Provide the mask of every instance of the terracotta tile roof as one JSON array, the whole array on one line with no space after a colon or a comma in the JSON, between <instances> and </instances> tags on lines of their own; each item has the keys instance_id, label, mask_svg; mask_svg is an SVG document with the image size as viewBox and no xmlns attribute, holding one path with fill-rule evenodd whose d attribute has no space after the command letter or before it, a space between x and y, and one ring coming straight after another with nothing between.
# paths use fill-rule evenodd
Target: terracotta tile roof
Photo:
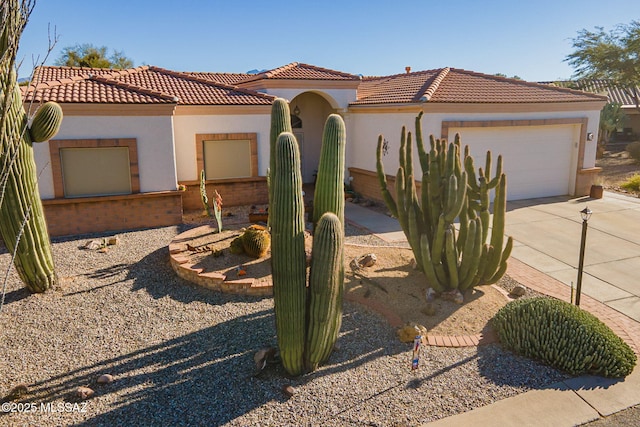
<instances>
[{"instance_id":1,"label":"terracotta tile roof","mask_svg":"<svg viewBox=\"0 0 640 427\"><path fill-rule=\"evenodd\" d=\"M444 68L433 70L401 74L385 77L365 77L358 90L358 100L351 105L428 102L437 103L546 103L569 102L585 102L604 99L601 96L564 88L555 87L489 75L453 68Z\"/></svg>"},{"instance_id":2,"label":"terracotta tile roof","mask_svg":"<svg viewBox=\"0 0 640 427\"><path fill-rule=\"evenodd\" d=\"M185 73L171 71L156 67L144 66L125 70L116 70L69 67L40 67L36 72L34 82L41 81L35 88L37 100L64 102L109 103L143 103L176 102L180 105L270 105L274 97L257 92L217 82ZM34 86L29 86L29 94L34 94Z\"/></svg>"},{"instance_id":3,"label":"terracotta tile roof","mask_svg":"<svg viewBox=\"0 0 640 427\"><path fill-rule=\"evenodd\" d=\"M75 76L68 78L64 78L43 83L23 89L23 94L26 101L44 102L52 100L61 103L95 103L118 104L159 104L176 103L176 99L172 96L146 89L131 86L118 81L100 76Z\"/></svg>"},{"instance_id":4,"label":"terracotta tile roof","mask_svg":"<svg viewBox=\"0 0 640 427\"><path fill-rule=\"evenodd\" d=\"M609 102L614 102L626 106L635 107L635 102L633 96L622 87L619 86L608 80L602 79L595 79L591 80L564 81L554 82L542 82L545 84L562 87L575 89L598 94L604 95L608 97ZM640 87L636 87L636 91L640 94Z\"/></svg>"},{"instance_id":5,"label":"terracotta tile roof","mask_svg":"<svg viewBox=\"0 0 640 427\"><path fill-rule=\"evenodd\" d=\"M252 81L267 79L311 80L337 80L356 81L360 79L359 76L329 69L319 67L302 63L294 62L283 66L253 75L241 83Z\"/></svg>"}]
</instances>

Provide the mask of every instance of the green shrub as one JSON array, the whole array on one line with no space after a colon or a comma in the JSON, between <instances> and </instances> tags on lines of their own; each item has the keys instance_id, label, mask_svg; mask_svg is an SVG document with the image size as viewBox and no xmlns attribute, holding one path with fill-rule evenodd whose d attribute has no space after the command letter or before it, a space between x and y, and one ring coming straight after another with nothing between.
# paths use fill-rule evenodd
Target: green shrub
<instances>
[{"instance_id":1,"label":"green shrub","mask_svg":"<svg viewBox=\"0 0 640 427\"><path fill-rule=\"evenodd\" d=\"M640 162L640 141L636 141L629 144L625 147L625 149L630 155L630 156L638 162Z\"/></svg>"},{"instance_id":2,"label":"green shrub","mask_svg":"<svg viewBox=\"0 0 640 427\"><path fill-rule=\"evenodd\" d=\"M497 312L493 319L493 324L503 345L516 353L536 359L574 375L593 374L609 377L623 377L631 374L638 358L631 348L608 327L592 314L566 302L546 297L539 297L513 301L509 303Z\"/></svg>"},{"instance_id":3,"label":"green shrub","mask_svg":"<svg viewBox=\"0 0 640 427\"><path fill-rule=\"evenodd\" d=\"M631 177L627 179L624 183L621 184L621 187L629 191L640 191L640 175L636 174Z\"/></svg>"}]
</instances>

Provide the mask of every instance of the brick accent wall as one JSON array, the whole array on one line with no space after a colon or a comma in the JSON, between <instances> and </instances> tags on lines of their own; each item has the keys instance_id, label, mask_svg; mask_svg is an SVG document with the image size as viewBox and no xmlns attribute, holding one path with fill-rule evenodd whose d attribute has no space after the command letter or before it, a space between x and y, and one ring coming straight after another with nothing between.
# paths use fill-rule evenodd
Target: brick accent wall
<instances>
[{"instance_id":1,"label":"brick accent wall","mask_svg":"<svg viewBox=\"0 0 640 427\"><path fill-rule=\"evenodd\" d=\"M268 204L268 190L266 177L254 177L250 178L239 178L207 181L206 184L210 204L215 190L222 196L223 210L225 206L231 206ZM199 210L203 209L200 193L200 185L199 181L184 181L179 183L185 186L186 190L183 194L182 201L184 211Z\"/></svg>"},{"instance_id":2,"label":"brick accent wall","mask_svg":"<svg viewBox=\"0 0 640 427\"><path fill-rule=\"evenodd\" d=\"M118 231L175 225L182 223L182 192L174 191L167 192L143 193L129 195L96 197L69 199L59 199L43 200L44 209L50 236L60 236L113 231Z\"/></svg>"},{"instance_id":3,"label":"brick accent wall","mask_svg":"<svg viewBox=\"0 0 640 427\"><path fill-rule=\"evenodd\" d=\"M380 186L376 172L357 168L348 168L350 175L353 179L351 185L355 192L360 194L365 198L383 202L382 192L381 194ZM387 187L395 200L395 176L387 175ZM421 183L416 181L416 189L419 196L421 189Z\"/></svg>"}]
</instances>

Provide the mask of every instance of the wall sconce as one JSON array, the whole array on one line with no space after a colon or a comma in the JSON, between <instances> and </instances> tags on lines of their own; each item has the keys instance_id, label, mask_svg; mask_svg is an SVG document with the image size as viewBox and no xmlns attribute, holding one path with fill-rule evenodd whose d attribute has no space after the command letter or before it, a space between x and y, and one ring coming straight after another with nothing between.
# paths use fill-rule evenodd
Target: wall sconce
<instances>
[{"instance_id":1,"label":"wall sconce","mask_svg":"<svg viewBox=\"0 0 640 427\"><path fill-rule=\"evenodd\" d=\"M297 105L295 106L293 111L294 115L299 116L299 115L301 112L298 106Z\"/></svg>"},{"instance_id":2,"label":"wall sconce","mask_svg":"<svg viewBox=\"0 0 640 427\"><path fill-rule=\"evenodd\" d=\"M592 132L588 132L587 135L587 141L593 141L594 139L594 134Z\"/></svg>"}]
</instances>

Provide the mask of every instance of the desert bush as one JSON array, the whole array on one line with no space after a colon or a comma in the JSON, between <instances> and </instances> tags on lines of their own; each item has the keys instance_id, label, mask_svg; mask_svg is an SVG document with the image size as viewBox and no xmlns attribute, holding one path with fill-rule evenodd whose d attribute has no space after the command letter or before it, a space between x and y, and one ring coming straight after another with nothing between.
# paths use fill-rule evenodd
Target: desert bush
<instances>
[{"instance_id":1,"label":"desert bush","mask_svg":"<svg viewBox=\"0 0 640 427\"><path fill-rule=\"evenodd\" d=\"M625 147L625 149L630 155L630 156L638 162L640 162L640 141L636 141L629 144Z\"/></svg>"},{"instance_id":2,"label":"desert bush","mask_svg":"<svg viewBox=\"0 0 640 427\"><path fill-rule=\"evenodd\" d=\"M536 359L574 375L593 374L609 377L624 377L631 373L637 361L637 357L632 349L607 326L594 316L578 307L563 301L546 297L537 297L510 302L496 313L492 321L502 343L506 347L519 354Z\"/></svg>"},{"instance_id":3,"label":"desert bush","mask_svg":"<svg viewBox=\"0 0 640 427\"><path fill-rule=\"evenodd\" d=\"M621 184L621 187L629 191L640 191L640 174L636 174L631 177L627 179L624 183Z\"/></svg>"}]
</instances>

